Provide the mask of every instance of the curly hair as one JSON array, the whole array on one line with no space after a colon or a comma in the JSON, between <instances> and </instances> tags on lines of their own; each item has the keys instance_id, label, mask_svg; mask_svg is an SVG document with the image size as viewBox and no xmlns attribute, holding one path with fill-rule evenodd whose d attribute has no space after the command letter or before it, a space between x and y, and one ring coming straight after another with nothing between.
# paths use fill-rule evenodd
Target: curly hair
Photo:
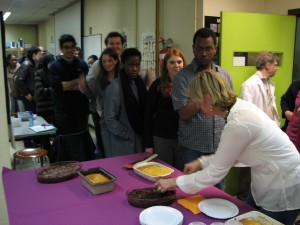
<instances>
[{"instance_id":1,"label":"curly hair","mask_svg":"<svg viewBox=\"0 0 300 225\"><path fill-rule=\"evenodd\" d=\"M217 44L217 39L215 33L209 28L202 28L198 30L197 30L193 37L193 45L195 45L196 39L199 37L203 38L207 38L212 37L215 47Z\"/></svg>"}]
</instances>

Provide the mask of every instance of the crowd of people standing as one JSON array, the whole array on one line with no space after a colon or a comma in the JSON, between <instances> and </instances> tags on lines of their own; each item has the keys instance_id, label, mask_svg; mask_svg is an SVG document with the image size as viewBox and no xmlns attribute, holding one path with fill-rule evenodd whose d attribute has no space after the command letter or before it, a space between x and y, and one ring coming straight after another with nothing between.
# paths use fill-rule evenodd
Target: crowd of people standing
<instances>
[{"instance_id":1,"label":"crowd of people standing","mask_svg":"<svg viewBox=\"0 0 300 225\"><path fill-rule=\"evenodd\" d=\"M188 65L183 54L179 49L173 48L168 49L160 69L160 73L155 76L151 68L141 68L142 54L136 47L123 50L125 39L119 32L110 32L105 39L105 47L98 59L97 53L89 57L86 63L82 58L81 51L72 35L62 35L59 40L61 54L56 57L46 53L42 46L30 48L19 60L12 53L7 56L7 68L11 107L12 112L25 110L35 112L57 127L58 139L54 140L52 154L59 154L52 158L59 161L70 160L82 161L96 158L111 157L142 152L157 153L161 160L183 171L186 175L170 179L161 179L155 183L159 191L165 191L176 186L189 193L193 193L211 185L224 189L226 175L231 167L237 162L243 162L249 168L240 170L239 183L244 184L242 197L259 210L287 225L292 225L296 219L300 209L298 198L300 194L300 158L299 154L300 142L300 81L293 82L281 99L282 116L287 122L282 131L280 127L280 119L275 100L275 85L271 80L278 68L279 62L278 56L270 52L263 52L258 55L256 62L257 72L243 83L240 98L235 94L232 80L228 72L213 61L217 51L217 40L214 32L207 28L201 28L194 34L192 47L194 58ZM72 149L62 154L61 142L71 135L71 145L84 146L76 153ZM91 140L88 123L90 113L94 123L96 138L95 146Z\"/></svg>"}]
</instances>

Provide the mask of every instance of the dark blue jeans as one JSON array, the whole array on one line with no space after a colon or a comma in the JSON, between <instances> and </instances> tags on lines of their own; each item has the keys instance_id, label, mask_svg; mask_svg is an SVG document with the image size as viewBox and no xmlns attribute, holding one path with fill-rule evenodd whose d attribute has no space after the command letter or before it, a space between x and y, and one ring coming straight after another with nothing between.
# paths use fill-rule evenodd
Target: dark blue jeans
<instances>
[{"instance_id":1,"label":"dark blue jeans","mask_svg":"<svg viewBox=\"0 0 300 225\"><path fill-rule=\"evenodd\" d=\"M92 117L95 129L96 138L97 142L96 145L97 147L95 153L96 159L103 158L105 158L104 149L101 134L101 130L100 121L101 119L98 113L96 112L91 112Z\"/></svg>"},{"instance_id":2,"label":"dark blue jeans","mask_svg":"<svg viewBox=\"0 0 300 225\"><path fill-rule=\"evenodd\" d=\"M251 191L250 190L247 199L247 203L258 210L259 211L264 214L284 224L285 225L294 225L295 222L300 212L300 209L283 211L275 212L269 211L257 206L253 198Z\"/></svg>"},{"instance_id":3,"label":"dark blue jeans","mask_svg":"<svg viewBox=\"0 0 300 225\"><path fill-rule=\"evenodd\" d=\"M182 172L185 164L190 162L204 155L210 155L210 154L199 152L192 149L187 148L182 146L180 146L179 149L179 168ZM225 188L225 178L224 178L217 184L214 186L222 190L226 189Z\"/></svg>"}]
</instances>

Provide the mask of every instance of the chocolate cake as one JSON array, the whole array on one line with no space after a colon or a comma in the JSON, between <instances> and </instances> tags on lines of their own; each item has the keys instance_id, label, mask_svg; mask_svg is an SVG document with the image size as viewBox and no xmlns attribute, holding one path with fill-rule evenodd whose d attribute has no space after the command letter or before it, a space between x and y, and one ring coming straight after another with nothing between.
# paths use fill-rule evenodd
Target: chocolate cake
<instances>
[{"instance_id":1,"label":"chocolate cake","mask_svg":"<svg viewBox=\"0 0 300 225\"><path fill-rule=\"evenodd\" d=\"M58 162L60 163L55 163L50 165L45 168L40 168L37 172L37 180L41 183L56 183L66 181L78 176L78 172L81 168L81 164L77 162Z\"/></svg>"},{"instance_id":2,"label":"chocolate cake","mask_svg":"<svg viewBox=\"0 0 300 225\"><path fill-rule=\"evenodd\" d=\"M169 190L163 193L158 191L157 192L157 188L153 187L149 188L146 188L134 189L127 192L128 202L133 206L141 208L146 208L152 206L160 205L164 205L166 206L172 204L176 198L176 191L174 190Z\"/></svg>"}]
</instances>

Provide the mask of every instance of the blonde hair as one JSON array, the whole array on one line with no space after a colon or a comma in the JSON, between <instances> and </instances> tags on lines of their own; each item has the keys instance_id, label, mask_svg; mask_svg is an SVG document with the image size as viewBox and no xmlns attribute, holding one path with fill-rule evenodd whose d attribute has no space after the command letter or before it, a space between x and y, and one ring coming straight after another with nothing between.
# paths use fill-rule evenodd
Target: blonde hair
<instances>
[{"instance_id":1,"label":"blonde hair","mask_svg":"<svg viewBox=\"0 0 300 225\"><path fill-rule=\"evenodd\" d=\"M227 110L236 102L237 96L232 90L227 80L218 73L212 70L200 71L192 81L189 87L189 95L192 100L196 102L203 102L205 95L209 94L212 99L212 105Z\"/></svg>"}]
</instances>

